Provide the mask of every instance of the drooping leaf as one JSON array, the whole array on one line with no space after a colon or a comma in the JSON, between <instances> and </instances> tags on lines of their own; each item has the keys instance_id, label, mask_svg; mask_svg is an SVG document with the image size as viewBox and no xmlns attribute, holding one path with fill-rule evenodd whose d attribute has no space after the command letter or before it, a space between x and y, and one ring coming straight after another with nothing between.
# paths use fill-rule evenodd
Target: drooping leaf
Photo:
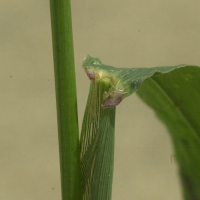
<instances>
[{"instance_id":1,"label":"drooping leaf","mask_svg":"<svg viewBox=\"0 0 200 200\"><path fill-rule=\"evenodd\" d=\"M178 69L166 74L157 73L150 78L144 81L137 93L144 102L154 109L157 115L165 124L169 130L174 147L176 159L179 165L179 171L183 188L184 196L186 200L200 200L200 68L195 66L187 66Z\"/></svg>"},{"instance_id":2,"label":"drooping leaf","mask_svg":"<svg viewBox=\"0 0 200 200\"><path fill-rule=\"evenodd\" d=\"M96 128L95 124L101 124L103 118L99 117L99 111L93 104L97 95L101 100L103 108L100 108L100 102L98 107L102 110L118 105L123 99L136 91L141 98L145 102L153 108L158 116L166 125L169 130L174 146L176 158L179 165L179 170L183 188L184 196L186 200L200 200L200 124L200 68L196 66L181 65L168 67L142 68L116 68L102 64L99 59L88 56L83 63L83 67L93 84L97 82L107 84L107 87L101 90L97 89L94 93L90 93L94 96L92 98L89 94L89 98L86 110L92 110L90 114L85 114L84 124L89 124L89 132L83 125L82 138L82 164L83 162L87 173L83 173L83 180L86 184L86 180L92 180L89 184L90 194L93 194L93 188L98 188L98 179L94 179L95 168L96 156L101 150L96 148L97 144L104 142L100 138L101 132ZM93 122L94 115L98 115L95 118L97 122ZM109 135L109 129L107 133L103 132L104 135ZM101 158L106 160L103 154L101 154ZM86 198L83 200L94 199L96 198ZM103 180L105 181L107 177L105 175ZM98 138L93 135L99 135ZM102 188L97 191L103 191ZM109 121L113 121L110 117ZM98 171L102 171L100 167ZM91 186L91 183L96 187ZM87 135L84 133L88 131Z\"/></svg>"}]
</instances>

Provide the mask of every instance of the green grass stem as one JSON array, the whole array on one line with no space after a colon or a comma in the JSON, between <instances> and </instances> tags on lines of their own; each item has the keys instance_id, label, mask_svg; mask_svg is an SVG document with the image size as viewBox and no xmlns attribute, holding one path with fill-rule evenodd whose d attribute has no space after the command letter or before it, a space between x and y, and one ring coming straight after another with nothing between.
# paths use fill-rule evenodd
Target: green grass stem
<instances>
[{"instance_id":1,"label":"green grass stem","mask_svg":"<svg viewBox=\"0 0 200 200\"><path fill-rule=\"evenodd\" d=\"M58 126L59 144L60 162L61 178L62 200L79 200L82 198L81 192L80 169L80 154L79 139L78 126L77 107L76 86L75 79L74 58L73 41L72 30L71 11L70 0L50 0L51 17L52 29L53 49L54 59L55 81L56 93Z\"/></svg>"}]
</instances>

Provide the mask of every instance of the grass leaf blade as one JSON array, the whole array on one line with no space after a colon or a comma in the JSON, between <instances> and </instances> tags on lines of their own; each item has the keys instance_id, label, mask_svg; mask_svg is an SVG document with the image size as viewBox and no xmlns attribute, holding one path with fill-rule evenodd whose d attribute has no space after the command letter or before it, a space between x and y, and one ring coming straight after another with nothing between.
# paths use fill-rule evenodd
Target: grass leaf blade
<instances>
[{"instance_id":1,"label":"grass leaf blade","mask_svg":"<svg viewBox=\"0 0 200 200\"><path fill-rule=\"evenodd\" d=\"M179 171L183 188L184 196L186 200L192 199L196 200L200 199L200 159L199 155L200 151L200 80L200 68L195 66L187 66L173 71L167 74L156 74L150 78L144 81L137 93L144 102L154 109L157 115L166 125L170 133L174 147L176 159L179 165Z\"/></svg>"}]
</instances>

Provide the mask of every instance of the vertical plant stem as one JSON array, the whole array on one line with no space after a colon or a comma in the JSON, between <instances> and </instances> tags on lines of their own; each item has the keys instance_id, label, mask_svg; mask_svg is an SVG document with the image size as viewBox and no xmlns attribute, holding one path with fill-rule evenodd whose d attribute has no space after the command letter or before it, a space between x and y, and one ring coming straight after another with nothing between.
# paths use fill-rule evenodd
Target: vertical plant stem
<instances>
[{"instance_id":1,"label":"vertical plant stem","mask_svg":"<svg viewBox=\"0 0 200 200\"><path fill-rule=\"evenodd\" d=\"M72 30L71 11L70 0L50 0L51 16L52 29L53 49L54 59L55 79L57 110L58 126L59 144L60 162L61 178L62 200L80 200L82 195L81 192L80 169L80 156L79 141L78 126L77 107L76 86L75 79L74 58L73 43Z\"/></svg>"}]
</instances>

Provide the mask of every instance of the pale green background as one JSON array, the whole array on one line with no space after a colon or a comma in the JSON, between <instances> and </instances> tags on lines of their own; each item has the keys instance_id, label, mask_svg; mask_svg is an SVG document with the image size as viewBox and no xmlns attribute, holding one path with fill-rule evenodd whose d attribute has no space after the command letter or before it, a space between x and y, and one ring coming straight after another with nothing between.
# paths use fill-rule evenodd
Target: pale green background
<instances>
[{"instance_id":1,"label":"pale green background","mask_svg":"<svg viewBox=\"0 0 200 200\"><path fill-rule=\"evenodd\" d=\"M0 87L0 125L1 129L0 152L0 200L61 200L60 191L59 167L55 99L51 36L49 1L39 0L1 0L0 5L0 78L1 82ZM200 1L190 0L100 0L73 0L72 5L74 42L78 99L79 121L81 125L89 87L89 81L81 67L82 59L88 54L101 59L104 63L119 67L150 67L166 65L191 64L200 65ZM181 195L175 158L171 165L170 157L173 152L166 129L156 118L152 110L142 103L134 93L132 96L126 99L117 107L116 126L116 140L115 163L113 190L113 200L130 200L134 199L141 200L181 200Z\"/></svg>"}]
</instances>

